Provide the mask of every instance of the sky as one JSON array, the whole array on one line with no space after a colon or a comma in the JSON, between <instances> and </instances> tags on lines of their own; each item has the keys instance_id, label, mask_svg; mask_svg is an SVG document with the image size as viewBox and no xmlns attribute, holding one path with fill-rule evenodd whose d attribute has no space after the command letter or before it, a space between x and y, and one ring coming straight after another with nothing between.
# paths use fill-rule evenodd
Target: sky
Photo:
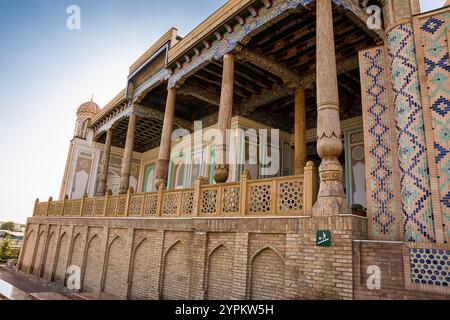
<instances>
[{"instance_id":1,"label":"sky","mask_svg":"<svg viewBox=\"0 0 450 320\"><path fill-rule=\"evenodd\" d=\"M47 0L0 0L0 167L2 171L0 182L0 221L10 220L22 223L31 215L36 197L45 202L50 196L58 199L70 141L73 135L76 109L94 95L94 101L103 107L121 90L125 87L129 66L172 26L179 30L179 35L184 36L223 4L226 0ZM81 30L69 30L66 25L68 7L74 4L81 8ZM427 11L442 6L445 0L421 0L422 10Z\"/></svg>"}]
</instances>

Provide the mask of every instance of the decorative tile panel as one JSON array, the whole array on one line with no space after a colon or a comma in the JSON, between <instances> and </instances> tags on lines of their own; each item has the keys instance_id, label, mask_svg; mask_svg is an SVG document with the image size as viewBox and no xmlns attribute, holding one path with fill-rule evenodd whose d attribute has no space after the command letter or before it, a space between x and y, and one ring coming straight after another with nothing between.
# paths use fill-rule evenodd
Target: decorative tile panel
<instances>
[{"instance_id":1,"label":"decorative tile panel","mask_svg":"<svg viewBox=\"0 0 450 320\"><path fill-rule=\"evenodd\" d=\"M426 285L449 288L450 283L450 250L430 249L410 249L411 273L411 280L413 284L420 285Z\"/></svg>"},{"instance_id":2,"label":"decorative tile panel","mask_svg":"<svg viewBox=\"0 0 450 320\"><path fill-rule=\"evenodd\" d=\"M450 15L447 11L430 16L426 16L418 20L415 32L416 39L420 46L419 48L422 66L424 70L426 82L421 85L426 88L423 92L425 103L430 110L431 115L430 118L431 124L428 133L432 138L427 148L434 151L432 156L435 157L429 161L434 161L435 171L432 178L436 179L435 183L437 190L432 190L439 194L435 195L439 200L438 208L434 215L439 215L436 221L442 224L443 236L445 241L448 242L450 238L450 69L448 39L448 35L450 23Z\"/></svg>"},{"instance_id":3,"label":"decorative tile panel","mask_svg":"<svg viewBox=\"0 0 450 320\"><path fill-rule=\"evenodd\" d=\"M364 131L367 183L367 195L369 226L369 234L371 239L388 240L404 240L403 219L398 203L399 195L395 187L394 167L397 159L394 148L395 140L395 131L393 127L393 112L390 104L388 87L390 83L388 69L387 55L384 45L360 52L360 65L363 106Z\"/></svg>"},{"instance_id":4,"label":"decorative tile panel","mask_svg":"<svg viewBox=\"0 0 450 320\"><path fill-rule=\"evenodd\" d=\"M411 23L399 25L391 30L388 36L388 44L390 59L390 69L393 93L394 117L396 122L398 153L400 173L400 182L402 207L405 223L406 240L412 242L435 242L434 218L432 209L430 181L423 113L421 99L415 47Z\"/></svg>"}]
</instances>

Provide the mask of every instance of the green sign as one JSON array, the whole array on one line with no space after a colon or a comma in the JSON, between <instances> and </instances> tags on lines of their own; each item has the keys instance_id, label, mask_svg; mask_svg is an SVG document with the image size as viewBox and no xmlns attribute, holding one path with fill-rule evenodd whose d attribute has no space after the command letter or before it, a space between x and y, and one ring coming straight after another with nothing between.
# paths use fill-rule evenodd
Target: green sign
<instances>
[{"instance_id":1,"label":"green sign","mask_svg":"<svg viewBox=\"0 0 450 320\"><path fill-rule=\"evenodd\" d=\"M332 235L330 230L318 230L316 236L316 245L322 247L331 247L332 245Z\"/></svg>"}]
</instances>

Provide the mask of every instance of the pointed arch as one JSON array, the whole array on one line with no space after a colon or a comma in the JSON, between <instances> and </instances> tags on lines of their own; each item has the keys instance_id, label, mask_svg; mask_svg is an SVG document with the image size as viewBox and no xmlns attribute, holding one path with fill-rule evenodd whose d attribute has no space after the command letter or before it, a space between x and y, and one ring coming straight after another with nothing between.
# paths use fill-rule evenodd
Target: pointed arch
<instances>
[{"instance_id":1,"label":"pointed arch","mask_svg":"<svg viewBox=\"0 0 450 320\"><path fill-rule=\"evenodd\" d=\"M207 300L228 300L231 298L233 283L233 273L234 259L232 251L224 244L220 243L213 248L208 256L206 285L207 291Z\"/></svg>"},{"instance_id":2,"label":"pointed arch","mask_svg":"<svg viewBox=\"0 0 450 320\"><path fill-rule=\"evenodd\" d=\"M149 292L150 288L150 283L151 277L154 273L152 269L153 265L153 249L152 244L148 237L144 237L136 246L133 251L131 267L131 273L130 277L131 281L130 292L130 299L135 300L144 300L148 299Z\"/></svg>"},{"instance_id":3,"label":"pointed arch","mask_svg":"<svg viewBox=\"0 0 450 320\"><path fill-rule=\"evenodd\" d=\"M56 231L52 230L54 231L50 231L50 233L48 237L48 241L46 247L45 259L44 264L44 270L43 275L46 280L51 281L52 281L53 275L53 268L55 260L55 254L57 242L57 238Z\"/></svg>"},{"instance_id":4,"label":"pointed arch","mask_svg":"<svg viewBox=\"0 0 450 320\"><path fill-rule=\"evenodd\" d=\"M127 274L128 267L125 261L128 259L125 259L128 251L127 248L127 243L123 237L116 235L111 241L107 249L107 253L105 263L105 276L104 280L103 291L108 294L115 295L123 298L127 298L124 296L127 290Z\"/></svg>"},{"instance_id":5,"label":"pointed arch","mask_svg":"<svg viewBox=\"0 0 450 320\"><path fill-rule=\"evenodd\" d=\"M73 239L72 243L71 254L69 261L69 265L72 266L76 266L80 268L80 270L82 269L84 252L83 239L83 237L81 233L77 233Z\"/></svg>"},{"instance_id":6,"label":"pointed arch","mask_svg":"<svg viewBox=\"0 0 450 320\"><path fill-rule=\"evenodd\" d=\"M32 269L34 250L36 242L37 233L33 228L28 234L26 238L24 249L25 250L21 270L27 272L27 273L31 271Z\"/></svg>"},{"instance_id":7,"label":"pointed arch","mask_svg":"<svg viewBox=\"0 0 450 320\"><path fill-rule=\"evenodd\" d=\"M190 271L189 264L189 253L186 246L183 241L177 239L165 252L163 262L162 292L162 298L165 300L187 300L189 297Z\"/></svg>"},{"instance_id":8,"label":"pointed arch","mask_svg":"<svg viewBox=\"0 0 450 320\"><path fill-rule=\"evenodd\" d=\"M284 281L285 273L285 261L283 256L280 252L270 245L266 245L257 250L250 260L250 300L279 300L284 298L284 289L285 285Z\"/></svg>"},{"instance_id":9,"label":"pointed arch","mask_svg":"<svg viewBox=\"0 0 450 320\"><path fill-rule=\"evenodd\" d=\"M86 263L83 282L83 291L89 292L96 293L100 291L100 281L102 273L102 255L98 253L102 251L101 249L101 241L99 236L95 233L90 239L86 247Z\"/></svg>"},{"instance_id":10,"label":"pointed arch","mask_svg":"<svg viewBox=\"0 0 450 320\"><path fill-rule=\"evenodd\" d=\"M62 285L66 284L65 283L66 271L68 260L68 255L70 243L68 233L64 231L60 237L59 244L57 251L57 253L55 273L54 277L56 282Z\"/></svg>"},{"instance_id":11,"label":"pointed arch","mask_svg":"<svg viewBox=\"0 0 450 320\"><path fill-rule=\"evenodd\" d=\"M46 238L45 233L46 235L46 230L42 230L39 234L39 236L37 240L37 246L36 255L34 259L33 270L32 268L32 273L37 276L40 277L42 272L41 268L42 262L44 259L44 253Z\"/></svg>"}]
</instances>

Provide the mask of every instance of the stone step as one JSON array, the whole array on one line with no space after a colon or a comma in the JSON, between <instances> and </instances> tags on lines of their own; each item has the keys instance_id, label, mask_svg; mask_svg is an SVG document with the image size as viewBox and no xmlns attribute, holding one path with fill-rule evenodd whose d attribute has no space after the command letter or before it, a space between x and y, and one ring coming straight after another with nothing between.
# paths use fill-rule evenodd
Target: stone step
<instances>
[{"instance_id":1,"label":"stone step","mask_svg":"<svg viewBox=\"0 0 450 320\"><path fill-rule=\"evenodd\" d=\"M70 300L70 298L56 292L40 292L38 293L30 293L31 297L32 295L33 300L52 300L59 301L66 300Z\"/></svg>"},{"instance_id":2,"label":"stone step","mask_svg":"<svg viewBox=\"0 0 450 320\"><path fill-rule=\"evenodd\" d=\"M113 295L112 295L104 293L90 293L85 292L81 293L75 293L72 298L74 300L94 300L98 301L101 300L112 301L123 300L118 297Z\"/></svg>"},{"instance_id":3,"label":"stone step","mask_svg":"<svg viewBox=\"0 0 450 320\"><path fill-rule=\"evenodd\" d=\"M29 294L10 284L0 279L0 297L7 300L33 300L33 297Z\"/></svg>"}]
</instances>

